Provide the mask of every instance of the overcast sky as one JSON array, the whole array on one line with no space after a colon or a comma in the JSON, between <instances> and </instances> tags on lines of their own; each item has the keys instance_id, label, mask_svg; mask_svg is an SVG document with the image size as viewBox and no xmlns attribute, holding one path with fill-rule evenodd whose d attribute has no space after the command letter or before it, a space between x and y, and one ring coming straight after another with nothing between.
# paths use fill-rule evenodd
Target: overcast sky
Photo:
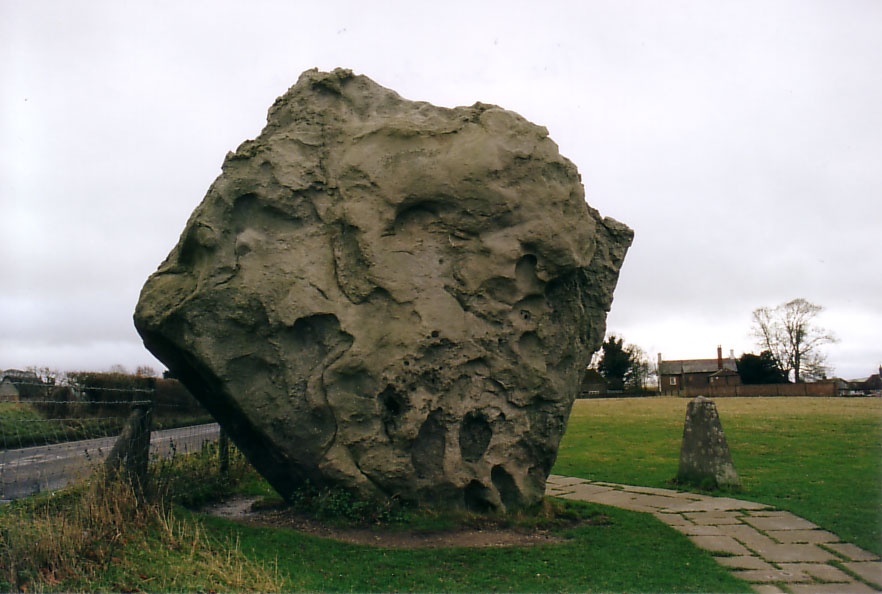
<instances>
[{"instance_id":1,"label":"overcast sky","mask_svg":"<svg viewBox=\"0 0 882 594\"><path fill-rule=\"evenodd\" d=\"M176 243L186 221L220 171L225 154L262 130L268 107L307 69L351 68L408 98L450 107L482 101L508 108L547 128L563 154L578 165L590 205L632 227L637 235L624 265L607 327L653 356L712 359L717 351L759 352L750 334L752 310L800 297L826 307L818 322L841 339L826 350L835 375L850 378L870 375L882 362L882 2L875 0L712 0L372 1L141 1L0 0L0 256L0 367L107 370L113 365L163 367L142 346L130 320L142 285Z\"/></svg>"}]
</instances>

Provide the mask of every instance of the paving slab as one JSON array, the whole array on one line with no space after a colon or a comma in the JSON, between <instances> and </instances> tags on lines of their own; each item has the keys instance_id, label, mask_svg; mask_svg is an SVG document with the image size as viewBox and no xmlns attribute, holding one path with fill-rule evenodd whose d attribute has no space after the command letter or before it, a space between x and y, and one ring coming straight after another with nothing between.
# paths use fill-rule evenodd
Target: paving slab
<instances>
[{"instance_id":1,"label":"paving slab","mask_svg":"<svg viewBox=\"0 0 882 594\"><path fill-rule=\"evenodd\" d=\"M685 513L684 516L696 524L705 525L712 525L741 524L740 514L736 512L722 511L703 511L701 512L693 512Z\"/></svg>"},{"instance_id":2,"label":"paving slab","mask_svg":"<svg viewBox=\"0 0 882 594\"><path fill-rule=\"evenodd\" d=\"M815 544L828 543L838 543L841 539L833 533L819 529L817 530L774 530L766 531L766 534L778 542L791 544L796 543L811 543Z\"/></svg>"},{"instance_id":3,"label":"paving slab","mask_svg":"<svg viewBox=\"0 0 882 594\"><path fill-rule=\"evenodd\" d=\"M743 556L720 557L715 557L715 560L720 564L733 569L758 570L771 570L776 569L774 566L758 557L750 555L741 555Z\"/></svg>"},{"instance_id":4,"label":"paving slab","mask_svg":"<svg viewBox=\"0 0 882 594\"><path fill-rule=\"evenodd\" d=\"M618 490L610 489L606 491L593 494L588 498L578 496L573 493L563 496L564 498L588 501L635 511L654 512L656 508L647 506L642 504L638 501L638 495Z\"/></svg>"},{"instance_id":5,"label":"paving slab","mask_svg":"<svg viewBox=\"0 0 882 594\"><path fill-rule=\"evenodd\" d=\"M752 553L732 537L724 536L691 536L689 537L695 545L712 553L720 553L738 556L746 556Z\"/></svg>"},{"instance_id":6,"label":"paving slab","mask_svg":"<svg viewBox=\"0 0 882 594\"><path fill-rule=\"evenodd\" d=\"M663 522L689 537L696 546L721 556L715 557L718 563L733 570L734 575L750 583L754 591L760 594L846 594L882 593L882 563L878 556L849 543L841 542L837 536L804 519L782 510L774 510L771 506L724 497L718 498L664 489L628 486L552 474L547 481L547 492L556 497L594 502L632 510L651 513ZM831 561L839 564L845 571L834 565Z\"/></svg>"},{"instance_id":7,"label":"paving slab","mask_svg":"<svg viewBox=\"0 0 882 594\"><path fill-rule=\"evenodd\" d=\"M634 503L655 511L669 508L671 505L675 505L681 501L681 500L675 497L660 495L655 495L636 493L629 493L633 498Z\"/></svg>"},{"instance_id":8,"label":"paving slab","mask_svg":"<svg viewBox=\"0 0 882 594\"><path fill-rule=\"evenodd\" d=\"M671 527L682 533L689 536L715 536L724 535L719 526L713 525L680 525Z\"/></svg>"},{"instance_id":9,"label":"paving slab","mask_svg":"<svg viewBox=\"0 0 882 594\"><path fill-rule=\"evenodd\" d=\"M878 591L860 582L852 582L847 584L796 584L788 585L791 594L878 594Z\"/></svg>"},{"instance_id":10,"label":"paving slab","mask_svg":"<svg viewBox=\"0 0 882 594\"><path fill-rule=\"evenodd\" d=\"M841 564L848 570L852 572L863 580L871 583L882 589L882 562L876 561L870 561L868 562L849 562Z\"/></svg>"},{"instance_id":11,"label":"paving slab","mask_svg":"<svg viewBox=\"0 0 882 594\"><path fill-rule=\"evenodd\" d=\"M580 493L573 491L561 496L561 498L592 502L617 507L621 507L627 509L633 509L633 495L619 490L608 488L602 491L597 491L589 493L584 492Z\"/></svg>"},{"instance_id":12,"label":"paving slab","mask_svg":"<svg viewBox=\"0 0 882 594\"><path fill-rule=\"evenodd\" d=\"M560 490L576 495L580 497L584 497L586 501L591 501L594 496L599 493L610 492L615 490L609 487L596 485L589 483L578 484L570 485Z\"/></svg>"},{"instance_id":13,"label":"paving slab","mask_svg":"<svg viewBox=\"0 0 882 594\"><path fill-rule=\"evenodd\" d=\"M818 526L809 521L786 512L778 515L767 515L763 516L751 515L745 516L744 521L749 524L763 531L805 530L811 530L818 529Z\"/></svg>"},{"instance_id":14,"label":"paving slab","mask_svg":"<svg viewBox=\"0 0 882 594\"><path fill-rule=\"evenodd\" d=\"M759 509L767 508L766 504L758 504L726 498L708 498L706 499L691 501L683 501L670 507L667 511L676 512L724 511L733 511Z\"/></svg>"},{"instance_id":15,"label":"paving slab","mask_svg":"<svg viewBox=\"0 0 882 594\"><path fill-rule=\"evenodd\" d=\"M769 570L735 570L732 575L753 583L783 583L806 582L813 582L812 578L803 572L795 571L787 571L779 569L773 569Z\"/></svg>"},{"instance_id":16,"label":"paving slab","mask_svg":"<svg viewBox=\"0 0 882 594\"><path fill-rule=\"evenodd\" d=\"M693 523L682 515L680 514L659 512L654 514L656 518L669 525L674 527L683 526L693 526Z\"/></svg>"},{"instance_id":17,"label":"paving slab","mask_svg":"<svg viewBox=\"0 0 882 594\"><path fill-rule=\"evenodd\" d=\"M824 563L836 559L835 555L813 544L776 544L771 546L754 549L763 559L775 563L796 563L803 562Z\"/></svg>"},{"instance_id":18,"label":"paving slab","mask_svg":"<svg viewBox=\"0 0 882 594\"><path fill-rule=\"evenodd\" d=\"M757 584L753 585L753 589L756 594L789 594L777 586L772 584Z\"/></svg>"},{"instance_id":19,"label":"paving slab","mask_svg":"<svg viewBox=\"0 0 882 594\"><path fill-rule=\"evenodd\" d=\"M828 543L823 546L852 561L880 561L878 556L855 545L850 543Z\"/></svg>"},{"instance_id":20,"label":"paving slab","mask_svg":"<svg viewBox=\"0 0 882 594\"><path fill-rule=\"evenodd\" d=\"M546 484L550 484L562 486L566 486L578 484L589 483L590 481L581 478L559 475L549 475L547 479Z\"/></svg>"},{"instance_id":21,"label":"paving slab","mask_svg":"<svg viewBox=\"0 0 882 594\"><path fill-rule=\"evenodd\" d=\"M545 495L551 497L562 497L573 492L569 489L562 489L546 488Z\"/></svg>"},{"instance_id":22,"label":"paving slab","mask_svg":"<svg viewBox=\"0 0 882 594\"><path fill-rule=\"evenodd\" d=\"M850 583L856 581L852 577L843 571L832 565L821 563L782 563L777 565L781 570L792 571L802 571L820 582L831 583Z\"/></svg>"},{"instance_id":23,"label":"paving slab","mask_svg":"<svg viewBox=\"0 0 882 594\"><path fill-rule=\"evenodd\" d=\"M681 500L688 501L700 500L705 497L697 494L678 491L668 489L647 487L635 486L623 486L622 489L629 492L651 495L656 495L673 498L679 501Z\"/></svg>"},{"instance_id":24,"label":"paving slab","mask_svg":"<svg viewBox=\"0 0 882 594\"><path fill-rule=\"evenodd\" d=\"M754 528L745 524L739 524L737 525L728 525L718 526L721 532L726 535L734 538L752 550L758 551L776 546L780 544L760 532Z\"/></svg>"}]
</instances>

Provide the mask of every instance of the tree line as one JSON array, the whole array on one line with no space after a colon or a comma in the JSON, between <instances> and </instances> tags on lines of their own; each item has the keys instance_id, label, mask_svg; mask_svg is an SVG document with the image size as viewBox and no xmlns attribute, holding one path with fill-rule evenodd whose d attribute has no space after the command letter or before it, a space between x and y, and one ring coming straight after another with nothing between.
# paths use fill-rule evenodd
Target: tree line
<instances>
[{"instance_id":1,"label":"tree line","mask_svg":"<svg viewBox=\"0 0 882 594\"><path fill-rule=\"evenodd\" d=\"M759 384L796 383L826 379L830 370L822 347L837 341L833 333L817 325L816 319L824 308L798 297L774 307L761 307L753 310L751 331L760 353L744 353L735 361L742 384ZM653 362L639 346L627 343L614 333L607 336L586 372L585 383L603 383L609 392L646 392L647 385L658 379L657 363Z\"/></svg>"}]
</instances>

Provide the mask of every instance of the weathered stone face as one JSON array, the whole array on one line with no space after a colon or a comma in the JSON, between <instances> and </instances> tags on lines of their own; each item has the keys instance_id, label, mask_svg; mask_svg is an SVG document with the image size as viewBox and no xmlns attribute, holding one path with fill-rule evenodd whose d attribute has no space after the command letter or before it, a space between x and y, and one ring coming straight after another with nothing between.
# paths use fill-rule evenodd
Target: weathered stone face
<instances>
[{"instance_id":1,"label":"weathered stone face","mask_svg":"<svg viewBox=\"0 0 882 594\"><path fill-rule=\"evenodd\" d=\"M432 504L487 509L515 508L539 502L587 361L601 343L615 283L633 232L587 206L576 167L558 153L546 130L498 107L483 104L450 109L409 101L363 77L340 69L330 73L309 71L271 107L262 135L227 156L222 172L190 219L177 246L143 288L134 321L146 345L216 417L255 466L284 497L303 484L342 486L372 497L396 496Z\"/></svg>"}]
</instances>

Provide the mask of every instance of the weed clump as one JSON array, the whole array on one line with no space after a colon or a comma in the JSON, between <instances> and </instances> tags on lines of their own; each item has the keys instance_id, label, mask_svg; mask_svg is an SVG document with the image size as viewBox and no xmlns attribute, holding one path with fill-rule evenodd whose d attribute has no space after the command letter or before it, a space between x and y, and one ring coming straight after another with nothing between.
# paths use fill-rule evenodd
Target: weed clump
<instances>
[{"instance_id":1,"label":"weed clump","mask_svg":"<svg viewBox=\"0 0 882 594\"><path fill-rule=\"evenodd\" d=\"M309 516L315 519L334 524L361 525L384 525L408 522L412 507L394 497L384 500L361 499L345 489L326 487L320 488L308 482L292 494L289 501L291 511Z\"/></svg>"},{"instance_id":2,"label":"weed clump","mask_svg":"<svg viewBox=\"0 0 882 594\"><path fill-rule=\"evenodd\" d=\"M601 514L547 498L536 506L511 512L486 511L482 512L467 509L426 507L394 498L383 500L360 499L345 489L325 487L321 488L308 484L296 491L285 501L278 497L267 497L253 504L251 510L255 512L270 510L291 514L337 528L371 528L428 533L455 531L466 529L482 530L509 529L529 533L537 530L564 529L581 525L605 525L609 519Z\"/></svg>"},{"instance_id":3,"label":"weed clump","mask_svg":"<svg viewBox=\"0 0 882 594\"><path fill-rule=\"evenodd\" d=\"M118 574L120 582L112 586L125 592L143 589L130 581L133 575L145 585L154 578L150 567L141 566L125 558L127 550L145 550L159 543L159 548L185 552L188 564L202 567L202 573L216 577L218 586L233 590L277 590L280 582L271 568L247 560L235 542L225 542L209 537L197 520L174 509L177 504L197 505L228 493L250 470L240 456L226 474L219 476L216 463L217 452L216 446L204 448L198 453L155 462L150 468L150 480L143 491L118 477L108 477L98 469L87 482L60 492L39 495L0 507L0 591L89 590L95 581L110 573ZM187 590L187 583L181 582L178 586ZM181 571L182 580L189 572Z\"/></svg>"}]
</instances>

